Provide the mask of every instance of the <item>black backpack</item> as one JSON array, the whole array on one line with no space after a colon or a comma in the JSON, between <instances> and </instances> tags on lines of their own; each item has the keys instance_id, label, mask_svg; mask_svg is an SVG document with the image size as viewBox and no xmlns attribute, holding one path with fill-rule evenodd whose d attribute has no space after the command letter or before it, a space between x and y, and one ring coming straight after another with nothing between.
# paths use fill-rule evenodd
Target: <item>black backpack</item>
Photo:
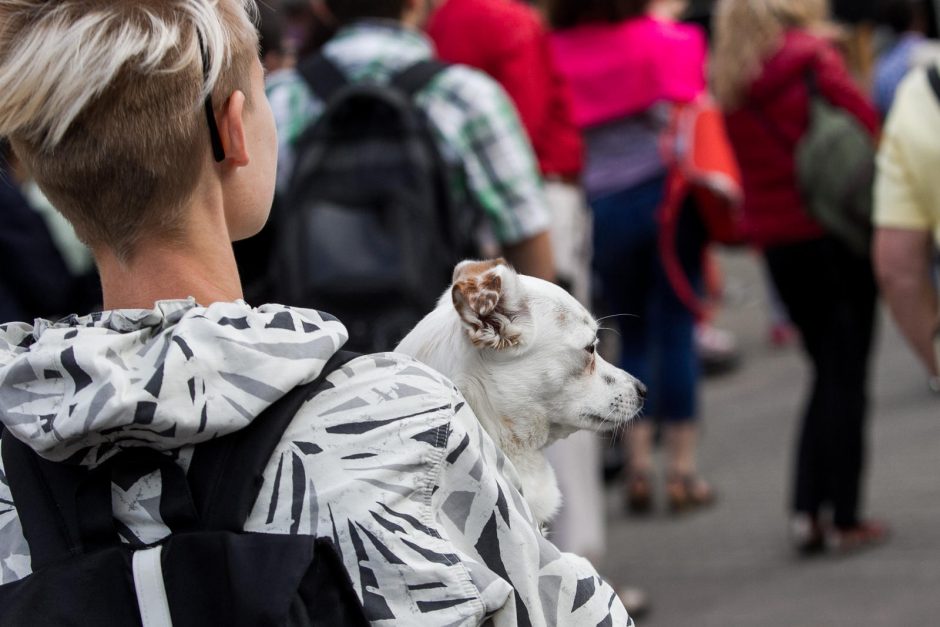
<instances>
[{"instance_id":1,"label":"black backpack","mask_svg":"<svg viewBox=\"0 0 940 627\"><path fill-rule=\"evenodd\" d=\"M365 626L369 624L333 541L301 535L280 535L243 532L243 526L261 489L263 472L283 432L303 403L330 385L324 377L356 355L341 352L332 358L316 382L298 387L257 417L247 428L196 447L188 475L169 456L150 449L125 451L93 470L43 459L7 431L1 436L4 466L31 555L33 573L24 579L0 587L0 624L5 627L84 626L112 625L153 627L242 626ZM138 548L122 542L111 512L111 481L123 485L158 469L161 475L160 515L173 533L155 546Z\"/></svg>"},{"instance_id":2,"label":"black backpack","mask_svg":"<svg viewBox=\"0 0 940 627\"><path fill-rule=\"evenodd\" d=\"M326 108L320 117L297 141L295 166L285 196L277 200L273 279L276 298L288 304L328 311L343 321L350 333L349 349L368 353L391 350L423 316L430 312L450 282L455 264L466 257L477 257L476 234L479 213L459 190L457 174L441 158L425 115L414 103L414 97L448 66L433 60L421 61L394 76L387 85L370 82L350 83L339 69L322 54L303 62L297 69Z\"/></svg>"}]
</instances>

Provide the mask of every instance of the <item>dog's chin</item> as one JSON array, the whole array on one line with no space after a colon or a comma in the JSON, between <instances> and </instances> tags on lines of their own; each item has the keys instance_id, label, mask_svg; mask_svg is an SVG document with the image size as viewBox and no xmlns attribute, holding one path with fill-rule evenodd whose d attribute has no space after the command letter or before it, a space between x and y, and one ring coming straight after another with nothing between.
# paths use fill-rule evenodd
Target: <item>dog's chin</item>
<instances>
[{"instance_id":1,"label":"dog's chin","mask_svg":"<svg viewBox=\"0 0 940 627\"><path fill-rule=\"evenodd\" d=\"M599 433L608 433L613 432L632 420L633 417L612 419L592 414L583 414L576 424L562 423L551 423L549 433L550 441L553 441L565 438L578 431L587 430Z\"/></svg>"},{"instance_id":2,"label":"dog's chin","mask_svg":"<svg viewBox=\"0 0 940 627\"><path fill-rule=\"evenodd\" d=\"M549 425L549 442L553 442L562 439L566 438L576 432L586 428L582 425L574 425L563 423L553 423Z\"/></svg>"},{"instance_id":3,"label":"dog's chin","mask_svg":"<svg viewBox=\"0 0 940 627\"><path fill-rule=\"evenodd\" d=\"M599 433L609 433L615 431L620 426L626 423L628 421L614 421L596 416L589 416L585 418L589 425L589 428Z\"/></svg>"},{"instance_id":4,"label":"dog's chin","mask_svg":"<svg viewBox=\"0 0 940 627\"><path fill-rule=\"evenodd\" d=\"M585 414L581 416L582 424L580 428L593 430L600 433L607 433L615 431L631 421L639 414L639 410L628 413L626 416L619 416L615 417L607 416L602 416L598 414Z\"/></svg>"}]
</instances>

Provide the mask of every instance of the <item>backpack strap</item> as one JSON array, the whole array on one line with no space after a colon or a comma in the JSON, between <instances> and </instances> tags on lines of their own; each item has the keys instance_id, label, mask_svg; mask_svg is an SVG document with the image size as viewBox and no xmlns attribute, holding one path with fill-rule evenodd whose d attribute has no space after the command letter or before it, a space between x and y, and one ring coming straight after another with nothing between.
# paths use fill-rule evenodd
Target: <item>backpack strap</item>
<instances>
[{"instance_id":1,"label":"backpack strap","mask_svg":"<svg viewBox=\"0 0 940 627\"><path fill-rule=\"evenodd\" d=\"M197 446L189 470L188 477L193 496L198 508L203 527L207 529L221 529L240 532L254 505L262 486L264 472L283 434L303 404L321 392L333 387L326 379L328 375L360 355L346 351L339 351L328 361L319 375L313 382L296 388L274 403L245 428L237 432Z\"/></svg>"},{"instance_id":2,"label":"backpack strap","mask_svg":"<svg viewBox=\"0 0 940 627\"><path fill-rule=\"evenodd\" d=\"M750 98L746 103L746 109L750 111L768 134L772 136L775 142L790 153L800 138L791 138L784 132L780 125L764 112L762 104ZM807 90L807 103L810 108L815 99L825 99L820 90L817 72L811 65L805 71L803 75L803 83Z\"/></svg>"},{"instance_id":3,"label":"backpack strap","mask_svg":"<svg viewBox=\"0 0 940 627\"><path fill-rule=\"evenodd\" d=\"M140 447L123 451L88 472L84 481L79 485L75 498L77 523L84 553L120 544L120 535L112 509L112 485L129 485L154 472L160 472L161 488L159 511L162 522L173 533L199 530L199 521L185 473L173 455L150 448Z\"/></svg>"},{"instance_id":4,"label":"backpack strap","mask_svg":"<svg viewBox=\"0 0 940 627\"><path fill-rule=\"evenodd\" d=\"M788 152L792 151L796 142L785 134L778 124L774 121L764 112L759 103L751 102L747 104L747 108L761 126L773 139L777 144Z\"/></svg>"},{"instance_id":5,"label":"backpack strap","mask_svg":"<svg viewBox=\"0 0 940 627\"><path fill-rule=\"evenodd\" d=\"M36 571L66 556L117 544L118 538L111 508L111 482L128 470L137 477L160 469L163 485L160 507L161 516L172 531L191 530L197 522L201 528L240 531L259 493L265 468L284 431L303 403L332 385L324 380L331 373L359 355L343 351L333 355L314 382L297 387L271 406L244 429L196 447L188 477L171 456L149 449L126 451L92 470L77 464L51 462L42 458L31 448L4 429L0 441L4 469L24 535L29 546L32 569Z\"/></svg>"},{"instance_id":6,"label":"backpack strap","mask_svg":"<svg viewBox=\"0 0 940 627\"><path fill-rule=\"evenodd\" d=\"M88 472L86 468L74 465L53 463L43 459L26 444L16 439L8 429L2 433L2 456L4 470L24 536L30 548L30 558L35 571L69 553L80 552L82 546L77 521L75 497Z\"/></svg>"},{"instance_id":7,"label":"backpack strap","mask_svg":"<svg viewBox=\"0 0 940 627\"><path fill-rule=\"evenodd\" d=\"M804 82L810 99L815 98L823 98L823 96L819 86L819 82L817 70L811 65L806 71L804 75Z\"/></svg>"},{"instance_id":8,"label":"backpack strap","mask_svg":"<svg viewBox=\"0 0 940 627\"><path fill-rule=\"evenodd\" d=\"M927 77L931 88L939 102L940 100L940 70L936 64L932 64L927 71Z\"/></svg>"},{"instance_id":9,"label":"backpack strap","mask_svg":"<svg viewBox=\"0 0 940 627\"><path fill-rule=\"evenodd\" d=\"M347 77L326 55L319 53L306 59L297 66L297 71L317 97L324 102L329 102L338 91L349 84Z\"/></svg>"},{"instance_id":10,"label":"backpack strap","mask_svg":"<svg viewBox=\"0 0 940 627\"><path fill-rule=\"evenodd\" d=\"M349 84L349 80L340 68L323 53L319 53L310 57L297 66L297 71L320 100L327 103L341 89ZM390 83L412 98L426 86L442 71L448 67L447 63L434 59L427 59L416 62L393 76Z\"/></svg>"},{"instance_id":11,"label":"backpack strap","mask_svg":"<svg viewBox=\"0 0 940 627\"><path fill-rule=\"evenodd\" d=\"M159 507L162 520L174 532L198 528L198 521L184 472L172 456L147 448L123 451L93 469L75 463L50 461L42 458L30 447L5 430L2 436L2 452L4 467L24 536L30 548L30 557L33 570L37 570L70 554L77 554L119 544L119 532L112 513L111 499L112 481L123 486L157 470L161 473L163 492Z\"/></svg>"},{"instance_id":12,"label":"backpack strap","mask_svg":"<svg viewBox=\"0 0 940 627\"><path fill-rule=\"evenodd\" d=\"M392 77L391 84L407 94L409 98L413 98L444 70L450 66L446 63L436 59L426 59L417 62L401 71Z\"/></svg>"}]
</instances>

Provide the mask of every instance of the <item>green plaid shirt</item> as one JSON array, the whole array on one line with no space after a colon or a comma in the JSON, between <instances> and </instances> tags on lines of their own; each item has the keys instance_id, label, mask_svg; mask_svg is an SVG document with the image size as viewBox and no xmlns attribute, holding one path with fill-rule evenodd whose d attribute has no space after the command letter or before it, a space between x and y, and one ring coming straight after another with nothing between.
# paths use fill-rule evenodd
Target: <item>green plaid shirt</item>
<instances>
[{"instance_id":1,"label":"green plaid shirt","mask_svg":"<svg viewBox=\"0 0 940 627\"><path fill-rule=\"evenodd\" d=\"M415 102L427 115L442 155L463 174L462 185L484 210L497 240L504 244L516 243L545 231L550 224L536 159L512 102L498 84L483 73L463 66L450 66L417 95ZM394 74L419 61L434 56L432 45L425 35L392 22L367 21L344 28L322 50L353 81L387 82ZM284 71L269 76L267 89L280 137L278 185L283 190L293 166L293 146L302 132L322 114L324 106L295 71Z\"/></svg>"}]
</instances>

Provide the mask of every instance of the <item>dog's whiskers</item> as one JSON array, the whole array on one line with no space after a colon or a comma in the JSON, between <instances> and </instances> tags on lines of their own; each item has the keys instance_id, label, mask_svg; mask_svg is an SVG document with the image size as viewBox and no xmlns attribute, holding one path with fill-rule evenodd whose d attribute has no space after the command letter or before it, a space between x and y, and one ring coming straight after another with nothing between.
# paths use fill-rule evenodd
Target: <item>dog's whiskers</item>
<instances>
[{"instance_id":1,"label":"dog's whiskers","mask_svg":"<svg viewBox=\"0 0 940 627\"><path fill-rule=\"evenodd\" d=\"M611 318L620 317L626 317L639 318L638 314L624 313L618 314L613 314L602 317L596 320L597 323L600 323Z\"/></svg>"},{"instance_id":2,"label":"dog's whiskers","mask_svg":"<svg viewBox=\"0 0 940 627\"><path fill-rule=\"evenodd\" d=\"M611 408L606 416L600 419L600 423L594 428L595 432L600 433L602 428L605 427L606 423L610 422L613 415L615 411L615 408ZM622 425L616 424L613 430L607 432L613 435L617 435L617 431ZM613 443L614 438L611 438L611 443Z\"/></svg>"}]
</instances>

